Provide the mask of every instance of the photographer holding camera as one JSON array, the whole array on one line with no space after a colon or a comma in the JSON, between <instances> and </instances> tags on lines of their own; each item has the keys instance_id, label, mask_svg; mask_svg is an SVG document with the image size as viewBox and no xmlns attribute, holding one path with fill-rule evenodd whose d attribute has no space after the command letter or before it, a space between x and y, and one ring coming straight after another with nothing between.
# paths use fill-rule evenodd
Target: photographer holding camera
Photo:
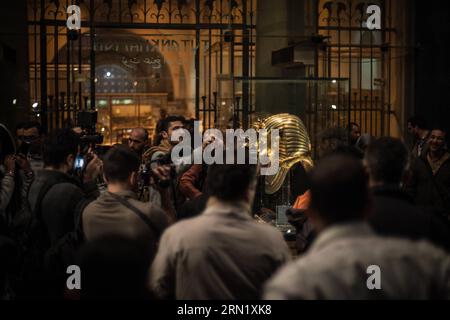
<instances>
[{"instance_id":1,"label":"photographer holding camera","mask_svg":"<svg viewBox=\"0 0 450 320\"><path fill-rule=\"evenodd\" d=\"M44 136L43 131L41 125L37 122L34 121L23 124L23 134L17 137L20 141L17 152L19 154L23 154L27 159L30 164L31 168L33 172L43 169L44 165L42 150Z\"/></svg>"},{"instance_id":2,"label":"photographer holding camera","mask_svg":"<svg viewBox=\"0 0 450 320\"><path fill-rule=\"evenodd\" d=\"M0 179L1 183L0 196L0 212L2 227L5 229L3 233L15 238L18 241L23 233L23 228L29 221L30 216L26 199L29 186L33 180L33 173L31 169L30 164L25 154L20 153L20 148L14 153L14 146L15 142L12 136L6 127L0 126Z\"/></svg>"},{"instance_id":3,"label":"photographer holding camera","mask_svg":"<svg viewBox=\"0 0 450 320\"><path fill-rule=\"evenodd\" d=\"M137 154L130 147L123 145L116 145L107 152L103 158L104 166L104 179L107 184L107 192L101 194L99 198L89 204L83 212L83 232L88 242L107 236L121 236L136 241L136 244L150 254L156 250L156 246L160 236L169 223L174 221L174 213L171 209L167 189L160 189L162 204L161 208L150 202L139 201L136 193L136 189L138 184L140 160ZM168 179L168 170L162 166L152 171L152 176L162 180Z\"/></svg>"},{"instance_id":4,"label":"photographer holding camera","mask_svg":"<svg viewBox=\"0 0 450 320\"><path fill-rule=\"evenodd\" d=\"M75 227L76 216L79 212L80 208L84 202L94 199L99 195L96 179L101 175L102 169L102 161L95 155L87 165L81 182L71 175L80 146L80 138L76 133L69 129L58 129L47 136L45 140L43 151L44 169L36 173L36 177L30 188L28 198L33 215L33 219L36 220L43 225L42 232L46 234L42 235L48 239L48 246L52 245L69 232L73 231Z\"/></svg>"},{"instance_id":5,"label":"photographer holding camera","mask_svg":"<svg viewBox=\"0 0 450 320\"><path fill-rule=\"evenodd\" d=\"M156 177L155 182L159 187L168 189L171 204L176 209L181 203L180 195L177 190L178 178L186 168L182 165L176 166L171 162L171 153L172 149L179 141L172 141L172 135L178 131L183 129L185 120L184 117L178 116L169 116L162 121L160 136L161 140L160 144L149 149L143 156L144 161L146 164L146 171L151 173L151 171L161 166L170 172L170 178L165 180L161 180ZM150 202L156 205L160 206L162 205L159 191L152 187L149 193Z\"/></svg>"}]
</instances>

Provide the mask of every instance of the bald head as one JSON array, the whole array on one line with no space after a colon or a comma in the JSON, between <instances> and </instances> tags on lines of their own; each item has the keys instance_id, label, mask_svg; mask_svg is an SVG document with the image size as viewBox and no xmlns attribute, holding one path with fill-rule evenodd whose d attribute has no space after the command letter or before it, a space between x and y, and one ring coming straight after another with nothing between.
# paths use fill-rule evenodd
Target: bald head
<instances>
[{"instance_id":1,"label":"bald head","mask_svg":"<svg viewBox=\"0 0 450 320\"><path fill-rule=\"evenodd\" d=\"M140 128L134 128L131 133L129 139L128 144L130 148L138 154L141 155L143 152L148 142L148 131L144 128L138 127Z\"/></svg>"}]
</instances>

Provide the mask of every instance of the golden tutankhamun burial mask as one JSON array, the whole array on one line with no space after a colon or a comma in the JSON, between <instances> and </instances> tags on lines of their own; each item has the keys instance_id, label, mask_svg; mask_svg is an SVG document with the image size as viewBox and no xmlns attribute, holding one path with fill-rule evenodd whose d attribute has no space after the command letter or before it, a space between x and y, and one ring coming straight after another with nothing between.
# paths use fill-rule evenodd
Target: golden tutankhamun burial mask
<instances>
[{"instance_id":1,"label":"golden tutankhamun burial mask","mask_svg":"<svg viewBox=\"0 0 450 320\"><path fill-rule=\"evenodd\" d=\"M301 163L306 170L312 169L313 161L311 158L311 143L306 128L301 119L296 116L289 114L278 114L258 121L253 125L257 129L266 129L270 136L271 130L278 129L280 137L279 144L279 170L274 176L266 176L265 183L265 192L268 194L275 194L282 186L289 172L294 165ZM269 153L271 151L269 145Z\"/></svg>"}]
</instances>

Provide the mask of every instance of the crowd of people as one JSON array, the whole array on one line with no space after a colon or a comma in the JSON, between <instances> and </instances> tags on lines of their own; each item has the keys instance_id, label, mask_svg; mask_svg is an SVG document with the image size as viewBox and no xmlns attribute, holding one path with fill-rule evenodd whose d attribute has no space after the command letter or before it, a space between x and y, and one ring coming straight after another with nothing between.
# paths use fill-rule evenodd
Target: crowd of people
<instances>
[{"instance_id":1,"label":"crowd of people","mask_svg":"<svg viewBox=\"0 0 450 320\"><path fill-rule=\"evenodd\" d=\"M395 138L376 138L362 134L358 124L352 123L347 129L331 128L319 134L315 167L307 175L307 191L300 195L287 216L303 217L292 222L296 230L298 256L294 258L283 234L275 227L258 218L253 205L260 181L258 165L240 164L185 165L170 163L170 152L177 143L171 136L191 124L182 117L163 114L153 137L145 128L133 128L127 143L112 146L104 155L92 149L83 153L84 163L82 170L73 170L82 150L81 133L73 128L57 129L45 134L37 122L19 124L15 130L16 154L4 154L1 149L0 222L0 297L4 299L101 299L114 298L167 299L450 299L450 154L448 150L448 133L441 127L428 128L418 116L409 120L408 130L415 142L410 146ZM73 290L66 286L68 265L78 265L81 271L81 289ZM368 268L374 266L381 271L381 288L372 288L367 284ZM106 185L106 189L99 188L100 182Z\"/></svg>"}]
</instances>

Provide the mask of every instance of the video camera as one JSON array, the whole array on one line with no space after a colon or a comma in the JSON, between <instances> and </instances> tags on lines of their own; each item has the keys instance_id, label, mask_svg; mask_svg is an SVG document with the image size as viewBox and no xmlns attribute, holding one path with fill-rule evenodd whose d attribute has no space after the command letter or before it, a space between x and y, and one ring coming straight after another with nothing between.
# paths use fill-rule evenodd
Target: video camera
<instances>
[{"instance_id":1,"label":"video camera","mask_svg":"<svg viewBox=\"0 0 450 320\"><path fill-rule=\"evenodd\" d=\"M103 143L103 136L97 133L96 132L96 127L98 115L98 112L94 111L80 111L77 115L77 126L83 130L80 137L82 148L83 150L86 146L89 147L95 147L95 146Z\"/></svg>"},{"instance_id":2,"label":"video camera","mask_svg":"<svg viewBox=\"0 0 450 320\"><path fill-rule=\"evenodd\" d=\"M75 170L82 170L84 166L92 160L92 155L89 153L97 153L98 149L98 145L102 144L105 138L100 134L96 133L96 128L98 112L94 111L80 111L77 115L77 126L82 129L79 133L80 137L80 152L75 162Z\"/></svg>"},{"instance_id":3,"label":"video camera","mask_svg":"<svg viewBox=\"0 0 450 320\"><path fill-rule=\"evenodd\" d=\"M98 112L94 111L80 111L77 115L77 126L83 130L80 137L81 141L82 147L87 146L94 146L103 143L103 136L97 133L96 134L96 129L98 114Z\"/></svg>"}]
</instances>

